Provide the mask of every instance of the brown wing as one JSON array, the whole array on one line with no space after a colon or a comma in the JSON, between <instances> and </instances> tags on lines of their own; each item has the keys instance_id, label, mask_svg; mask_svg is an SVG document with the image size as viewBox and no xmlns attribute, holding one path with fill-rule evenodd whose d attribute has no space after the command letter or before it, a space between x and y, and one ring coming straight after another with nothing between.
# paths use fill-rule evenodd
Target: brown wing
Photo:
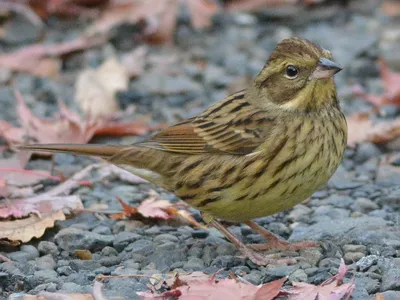
<instances>
[{"instance_id":1,"label":"brown wing","mask_svg":"<svg viewBox=\"0 0 400 300\"><path fill-rule=\"evenodd\" d=\"M235 154L246 154L250 153L264 141L268 130L264 130L275 121L266 118L265 113L257 109L245 99L244 90L231 96L211 107L200 115L196 117L189 119L167 128L139 145L165 151L186 154L196 154L216 152Z\"/></svg>"}]
</instances>

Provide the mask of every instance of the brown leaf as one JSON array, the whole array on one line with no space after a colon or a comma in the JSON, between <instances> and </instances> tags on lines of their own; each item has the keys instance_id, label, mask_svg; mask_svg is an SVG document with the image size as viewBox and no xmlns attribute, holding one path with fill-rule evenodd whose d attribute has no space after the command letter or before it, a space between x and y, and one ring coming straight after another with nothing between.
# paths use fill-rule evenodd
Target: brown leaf
<instances>
[{"instance_id":1,"label":"brown leaf","mask_svg":"<svg viewBox=\"0 0 400 300\"><path fill-rule=\"evenodd\" d=\"M26 143L26 138L35 143L86 143L92 139L94 135L113 135L118 136L143 134L156 129L160 128L160 125L150 126L139 120L125 123L119 121L120 116L118 114L95 118L89 116L85 118L80 117L76 112L70 110L59 100L60 113L58 117L51 120L45 119L41 119L34 115L26 105L20 93L16 91L17 109L18 115L22 128L17 128L4 121L0 122L0 134L11 147Z\"/></svg>"},{"instance_id":2,"label":"brown leaf","mask_svg":"<svg viewBox=\"0 0 400 300\"><path fill-rule=\"evenodd\" d=\"M370 120L370 115L367 113L357 113L347 117L348 131L348 146L354 146L359 143L364 142L383 143L388 142L400 136L400 118L389 120L384 120L374 121Z\"/></svg>"},{"instance_id":3,"label":"brown leaf","mask_svg":"<svg viewBox=\"0 0 400 300\"><path fill-rule=\"evenodd\" d=\"M101 37L87 37L81 36L74 40L58 44L49 45L41 44L37 44L31 45L11 53L1 54L0 57L0 66L11 69L14 71L25 72L41 77L50 77L58 75L61 62L57 57L73 52L78 51L102 44L105 40Z\"/></svg>"},{"instance_id":4,"label":"brown leaf","mask_svg":"<svg viewBox=\"0 0 400 300\"><path fill-rule=\"evenodd\" d=\"M338 274L330 278L324 282L320 285L316 286L311 284L300 282L292 282L293 287L287 291L289 294L289 300L317 299L318 300L337 300L348 299L355 288L354 283L350 283L342 284L343 279L348 270L342 258L339 268Z\"/></svg>"},{"instance_id":5,"label":"brown leaf","mask_svg":"<svg viewBox=\"0 0 400 300\"><path fill-rule=\"evenodd\" d=\"M33 214L26 218L18 220L8 221L0 221L0 239L6 239L12 241L21 241L24 243L29 241L34 237L38 238L42 236L47 228L50 228L54 226L55 221L61 220L65 220L65 216L61 209L60 211L53 212L39 216Z\"/></svg>"},{"instance_id":6,"label":"brown leaf","mask_svg":"<svg viewBox=\"0 0 400 300\"><path fill-rule=\"evenodd\" d=\"M229 11L254 11L258 10L262 8L279 6L287 4L295 4L299 2L299 0L234 0L226 5L226 9Z\"/></svg>"},{"instance_id":7,"label":"brown leaf","mask_svg":"<svg viewBox=\"0 0 400 300\"><path fill-rule=\"evenodd\" d=\"M79 74L76 83L76 88L75 99L78 104L84 113L93 117L108 115L120 110L116 97L116 92L126 90L128 87L129 80L127 72L124 66L121 65L115 57L112 57L107 60L97 69L85 69Z\"/></svg>"},{"instance_id":8,"label":"brown leaf","mask_svg":"<svg viewBox=\"0 0 400 300\"><path fill-rule=\"evenodd\" d=\"M113 2L109 6L95 22L89 27L88 32L91 35L98 33L107 34L113 28L124 23L137 24L141 23L146 24L145 33L149 42L171 42L173 39L173 34L175 30L178 11L181 4L187 5L192 17L191 22L193 27L197 29L205 28L210 26L212 16L219 11L219 8L214 0L191 0L187 1L181 0L166 0L162 1L156 0L132 0L134 1Z\"/></svg>"},{"instance_id":9,"label":"brown leaf","mask_svg":"<svg viewBox=\"0 0 400 300\"><path fill-rule=\"evenodd\" d=\"M190 274L186 278L180 274L178 278L180 280L179 284L175 284L176 288L161 294L157 294L150 292L138 292L142 299L146 299L161 298L169 296L179 296L180 300L206 299L210 300L231 299L231 300L238 299L273 300L278 295L281 288L286 279L285 278L261 285L257 286L250 283L238 281L234 279L226 279L216 280L214 276L206 278L202 276L198 278L190 278Z\"/></svg>"}]
</instances>

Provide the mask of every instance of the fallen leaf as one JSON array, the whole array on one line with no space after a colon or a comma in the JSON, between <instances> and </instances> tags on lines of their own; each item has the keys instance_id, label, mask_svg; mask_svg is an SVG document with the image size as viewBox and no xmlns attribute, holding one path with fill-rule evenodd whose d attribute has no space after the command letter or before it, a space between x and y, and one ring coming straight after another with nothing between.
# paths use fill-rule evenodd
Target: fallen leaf
<instances>
[{"instance_id":1,"label":"fallen leaf","mask_svg":"<svg viewBox=\"0 0 400 300\"><path fill-rule=\"evenodd\" d=\"M102 37L88 37L82 36L70 41L58 44L48 45L42 44L36 44L25 47L15 52L2 54L0 56L0 66L20 72L26 72L41 77L50 77L57 76L58 74L61 63L59 56L93 47L104 43L105 39Z\"/></svg>"},{"instance_id":2,"label":"fallen leaf","mask_svg":"<svg viewBox=\"0 0 400 300\"><path fill-rule=\"evenodd\" d=\"M76 88L75 99L79 106L85 114L94 117L102 116L119 111L120 108L116 98L116 93L119 91L125 91L128 87L129 79L126 69L118 61L115 57L111 57L96 69L85 69L79 74L76 83Z\"/></svg>"},{"instance_id":3,"label":"fallen leaf","mask_svg":"<svg viewBox=\"0 0 400 300\"><path fill-rule=\"evenodd\" d=\"M300 282L292 282L293 287L286 292L289 294L289 300L302 300L306 299L325 300L337 300L348 299L355 288L354 283L350 283L342 284L343 279L348 270L342 258L339 268L338 274L330 278L321 284L317 286L308 283Z\"/></svg>"},{"instance_id":4,"label":"fallen leaf","mask_svg":"<svg viewBox=\"0 0 400 300\"><path fill-rule=\"evenodd\" d=\"M230 2L226 5L226 9L229 11L254 11L258 10L262 8L271 7L281 6L287 4L295 4L299 2L299 0L235 0Z\"/></svg>"},{"instance_id":5,"label":"fallen leaf","mask_svg":"<svg viewBox=\"0 0 400 300\"><path fill-rule=\"evenodd\" d=\"M244 299L267 300L272 300L279 294L282 286L286 280L286 278L281 279L260 285L256 286L247 282L243 282L233 279L226 279L216 280L215 275L206 279L183 279L183 276L179 275L179 277L175 277L174 283L176 288L160 294L153 292L138 292L138 295L143 299L149 299L169 297L173 296L177 297L181 300L205 299L212 300L228 299L235 300ZM177 278L180 280L179 284L177 284Z\"/></svg>"},{"instance_id":6,"label":"fallen leaf","mask_svg":"<svg viewBox=\"0 0 400 300\"><path fill-rule=\"evenodd\" d=\"M380 73L384 88L384 92L383 95L377 95L365 93L361 87L357 86L355 87L354 94L362 97L368 102L378 107L385 104L389 104L400 105L400 73L395 72L391 71L385 61L382 58L378 60L378 64L380 71Z\"/></svg>"},{"instance_id":7,"label":"fallen leaf","mask_svg":"<svg viewBox=\"0 0 400 300\"><path fill-rule=\"evenodd\" d=\"M34 214L33 214L26 218L18 220L8 221L0 221L0 239L6 239L12 241L22 241L23 243L28 242L34 237L38 238L42 236L47 228L50 228L54 226L55 221L61 220L65 220L65 214L60 210L47 214L41 215L40 217Z\"/></svg>"},{"instance_id":8,"label":"fallen leaf","mask_svg":"<svg viewBox=\"0 0 400 300\"><path fill-rule=\"evenodd\" d=\"M370 114L366 113L356 113L347 117L348 131L348 140L347 144L352 147L359 143L366 142L381 143L385 143L390 141L400 136L400 118L376 121L372 121Z\"/></svg>"},{"instance_id":9,"label":"fallen leaf","mask_svg":"<svg viewBox=\"0 0 400 300\"><path fill-rule=\"evenodd\" d=\"M60 114L52 120L46 119L41 119L34 115L31 110L27 107L20 93L15 91L17 103L17 109L19 121L23 127L14 127L10 124L4 121L0 122L0 135L12 148L28 142L41 143L86 143L91 140L94 136L102 135L119 136L144 134L154 130L159 129L162 125L149 126L140 120L129 122L122 122L118 120L122 117L118 113L107 116L94 118L89 116L83 118L75 112L70 110L59 100ZM132 113L127 110L126 112Z\"/></svg>"},{"instance_id":10,"label":"fallen leaf","mask_svg":"<svg viewBox=\"0 0 400 300\"><path fill-rule=\"evenodd\" d=\"M187 5L191 16L191 23L194 28L199 29L211 26L211 19L220 9L214 0L166 0L162 1L156 0L132 0L134 1L112 2L109 6L95 22L89 27L88 32L91 36L97 33L107 34L113 28L123 23L137 24L141 21L148 25L145 30L148 40L155 42L171 42L173 38L173 34L175 30L177 15L181 4Z\"/></svg>"}]
</instances>

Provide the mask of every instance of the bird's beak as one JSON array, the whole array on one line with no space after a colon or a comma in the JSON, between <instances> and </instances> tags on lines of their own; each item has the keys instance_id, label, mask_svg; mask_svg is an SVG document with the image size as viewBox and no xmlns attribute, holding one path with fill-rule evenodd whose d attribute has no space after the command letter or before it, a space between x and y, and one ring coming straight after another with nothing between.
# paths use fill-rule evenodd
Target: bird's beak
<instances>
[{"instance_id":1,"label":"bird's beak","mask_svg":"<svg viewBox=\"0 0 400 300\"><path fill-rule=\"evenodd\" d=\"M317 66L313 73L311 74L310 79L324 79L329 78L333 76L342 70L342 67L338 64L328 59L324 58L320 58L318 62Z\"/></svg>"}]
</instances>

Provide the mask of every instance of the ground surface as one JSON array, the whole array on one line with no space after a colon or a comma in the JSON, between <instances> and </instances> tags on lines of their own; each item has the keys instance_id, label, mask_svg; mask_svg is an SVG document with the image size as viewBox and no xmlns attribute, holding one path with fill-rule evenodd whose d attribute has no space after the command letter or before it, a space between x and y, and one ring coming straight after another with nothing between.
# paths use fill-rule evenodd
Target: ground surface
<instances>
[{"instance_id":1,"label":"ground surface","mask_svg":"<svg viewBox=\"0 0 400 300\"><path fill-rule=\"evenodd\" d=\"M85 213L59 223L42 237L17 249L0 249L1 252L16 263L0 262L0 298L19 291L35 294L42 290L86 293L91 291L93 280L97 274L152 274L173 271L203 271L211 274L222 268L221 276L225 276L231 271L256 285L288 275L290 281L303 281L318 284L336 273L341 257L346 261L352 271L348 276L355 276L356 289L352 299L368 299L378 292L382 292L386 299L400 299L400 197L398 160L391 164L386 162L387 155L397 151L365 142L354 149L346 150L344 162L326 187L314 194L310 200L288 211L257 220L260 224L289 240L311 239L321 241L323 246L288 254L299 258L296 265L259 267L240 257L234 247L213 230L200 230L181 223L176 224L131 222L116 221ZM131 82L127 91L121 93L119 99L122 104L136 104L136 114L150 114L154 122L165 121L171 123L194 114L240 87L240 82L247 76L254 76L261 68L276 43L286 37L298 35L317 41L334 54L335 60L346 68L337 77L339 95L346 113L369 110L370 106L352 95L352 86L359 82L370 92L379 93L382 87L376 62L377 57L384 56L393 67L400 67L399 43L391 37L398 35L395 21L387 19L375 9L375 1L353 1L347 8L331 5L323 5L311 15L299 8L270 10L253 15L245 14L218 16L215 29L203 34L193 34L184 24L177 30L176 47L150 47L145 72ZM111 210L119 208L114 196L119 196L128 203L135 204L146 198L150 189L157 189L165 199L176 200L173 196L145 183L133 185L119 180L97 181L95 171L91 179L95 186L77 188L73 193L81 196L86 207L99 203L107 204ZM61 97L73 108L73 81L61 82L48 79L39 79L27 74L14 74L13 83L25 95L29 95L29 105L40 115L51 115L56 109L56 98ZM63 68L71 77L89 64L98 64L112 50L118 55L137 45L121 30L109 44L68 57ZM147 278L108 280L104 287L105 295L134 299L135 292L146 290ZM75 21L52 22L47 37L49 41L58 41L78 33L81 29ZM93 161L68 155L56 155L56 169L69 176ZM7 109L0 110L0 119L14 121L16 117L14 99L7 79L0 83L0 99ZM232 230L247 243L262 242L261 238L245 226L231 226ZM88 261L78 260L71 250L82 242L82 248L91 249L95 259ZM51 163L45 160L34 160L30 166L50 170ZM387 105L381 108L390 118L400 113L397 107ZM156 57L168 60L168 68L154 67ZM108 140L127 144L141 138L137 137ZM24 42L22 29L18 34L20 45ZM199 68L198 59L206 62L206 68ZM3 46L3 50L11 50L14 46Z\"/></svg>"}]
</instances>

